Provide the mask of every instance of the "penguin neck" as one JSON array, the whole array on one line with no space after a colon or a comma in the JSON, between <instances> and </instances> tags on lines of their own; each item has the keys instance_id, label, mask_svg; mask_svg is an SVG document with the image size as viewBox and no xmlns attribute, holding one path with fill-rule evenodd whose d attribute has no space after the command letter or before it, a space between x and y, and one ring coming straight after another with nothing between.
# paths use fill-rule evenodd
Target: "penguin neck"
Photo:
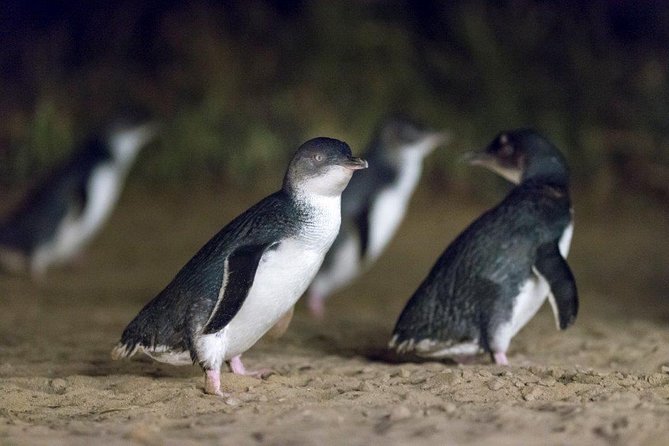
<instances>
[{"instance_id":1,"label":"penguin neck","mask_svg":"<svg viewBox=\"0 0 669 446\"><path fill-rule=\"evenodd\" d=\"M299 233L299 238L315 249L322 252L323 256L327 252L339 232L341 221L341 194L335 195L323 195L301 189L288 189L284 188L283 191L288 197L301 223L302 228Z\"/></svg>"},{"instance_id":2,"label":"penguin neck","mask_svg":"<svg viewBox=\"0 0 669 446\"><path fill-rule=\"evenodd\" d=\"M529 163L522 177L522 182L540 182L560 186L567 188L569 185L569 173L567 167L561 160L556 157L552 157L546 160L542 160L540 163Z\"/></svg>"},{"instance_id":3,"label":"penguin neck","mask_svg":"<svg viewBox=\"0 0 669 446\"><path fill-rule=\"evenodd\" d=\"M570 201L569 187L565 178L557 176L542 176L540 177L535 177L524 180L515 188L519 190L534 191L530 193L536 193L549 198L552 200L569 203Z\"/></svg>"},{"instance_id":4,"label":"penguin neck","mask_svg":"<svg viewBox=\"0 0 669 446\"><path fill-rule=\"evenodd\" d=\"M308 210L335 210L340 213L341 198L341 194L335 194L331 195L315 193L304 188L294 187L284 187L284 190L292 200L296 204L298 208Z\"/></svg>"}]
</instances>

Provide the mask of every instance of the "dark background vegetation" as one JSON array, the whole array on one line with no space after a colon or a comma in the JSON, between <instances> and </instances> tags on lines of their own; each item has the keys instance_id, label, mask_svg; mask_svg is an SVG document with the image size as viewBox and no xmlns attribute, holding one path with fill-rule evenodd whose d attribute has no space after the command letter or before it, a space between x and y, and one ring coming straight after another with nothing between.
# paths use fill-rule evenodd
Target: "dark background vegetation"
<instances>
[{"instance_id":1,"label":"dark background vegetation","mask_svg":"<svg viewBox=\"0 0 669 446\"><path fill-rule=\"evenodd\" d=\"M454 162L460 152L486 144L500 129L531 125L544 131L568 155L578 185L604 198L621 189L669 203L669 2L661 1L438 1L294 1L236 0L78 2L5 0L0 5L0 189L21 188L67 154L74 145L129 106L147 108L164 126L161 138L144 152L133 174L149 183L184 182L202 178L244 185L283 174L286 159L303 140L321 134L345 139L359 153L380 117L392 111L402 111L436 127L450 129L455 137L449 149L437 152L427 166L432 188L456 187L475 191L480 178Z\"/></svg>"}]
</instances>

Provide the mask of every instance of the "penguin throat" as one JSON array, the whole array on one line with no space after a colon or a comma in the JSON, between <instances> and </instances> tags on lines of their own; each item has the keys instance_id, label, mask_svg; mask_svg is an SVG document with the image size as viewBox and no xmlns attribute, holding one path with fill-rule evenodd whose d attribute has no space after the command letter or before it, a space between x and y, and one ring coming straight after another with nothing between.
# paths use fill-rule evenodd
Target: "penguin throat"
<instances>
[{"instance_id":1,"label":"penguin throat","mask_svg":"<svg viewBox=\"0 0 669 446\"><path fill-rule=\"evenodd\" d=\"M306 201L322 197L340 197L352 177L353 171L349 169L339 166L334 166L322 174L296 179L288 177L284 183L284 188L294 195L300 197L305 197Z\"/></svg>"},{"instance_id":2,"label":"penguin throat","mask_svg":"<svg viewBox=\"0 0 669 446\"><path fill-rule=\"evenodd\" d=\"M564 163L557 157L551 157L547 159L543 159L539 162L529 162L527 165L522 177L522 181L535 180L539 180L553 184L566 186L569 182L569 174L568 169Z\"/></svg>"}]
</instances>

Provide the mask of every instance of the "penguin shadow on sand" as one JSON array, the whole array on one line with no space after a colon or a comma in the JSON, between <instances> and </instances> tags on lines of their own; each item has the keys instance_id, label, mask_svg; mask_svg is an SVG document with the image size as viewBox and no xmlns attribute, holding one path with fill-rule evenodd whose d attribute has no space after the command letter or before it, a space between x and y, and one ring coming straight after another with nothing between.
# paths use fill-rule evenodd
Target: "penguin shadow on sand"
<instances>
[{"instance_id":1,"label":"penguin shadow on sand","mask_svg":"<svg viewBox=\"0 0 669 446\"><path fill-rule=\"evenodd\" d=\"M353 319L348 319L344 316L335 319L322 321L316 324L307 313L298 310L289 330L283 335L281 342L288 345L309 351L318 356L330 355L347 359L362 358L367 361L394 365L406 363L428 363L436 360L413 355L400 355L387 347L388 340L391 334L391 327L378 321L360 321ZM263 341L265 346L271 348L279 341L275 339L268 338ZM449 365L457 365L457 361L447 359L439 361ZM484 357L480 357L481 363L489 360Z\"/></svg>"},{"instance_id":2,"label":"penguin shadow on sand","mask_svg":"<svg viewBox=\"0 0 669 446\"><path fill-rule=\"evenodd\" d=\"M80 368L76 370L76 374L92 377L125 376L160 378L165 378L186 379L196 377L199 373L199 369L195 363L190 367L175 367L168 364L160 363L147 356L138 356L134 361L130 361L121 367L109 360L109 351L106 345L103 350L96 352L95 357L81 364Z\"/></svg>"}]
</instances>

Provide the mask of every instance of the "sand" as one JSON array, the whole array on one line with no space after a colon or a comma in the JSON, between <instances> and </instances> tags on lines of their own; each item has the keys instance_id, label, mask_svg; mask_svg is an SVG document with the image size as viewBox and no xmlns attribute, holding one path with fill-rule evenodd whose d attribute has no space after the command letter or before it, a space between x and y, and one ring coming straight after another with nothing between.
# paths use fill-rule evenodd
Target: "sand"
<instances>
[{"instance_id":1,"label":"sand","mask_svg":"<svg viewBox=\"0 0 669 446\"><path fill-rule=\"evenodd\" d=\"M206 444L257 445L368 444L464 445L559 444L581 445L630 444L665 445L669 436L669 221L667 211L623 200L610 207L577 202L577 224L570 262L578 280L582 306L575 327L559 333L547 305L511 343L509 367L494 366L486 356L467 366L394 357L384 347L401 308L446 244L473 218L494 202L454 203L454 195L421 194L412 205L411 215L381 261L355 285L330 300L325 322L311 320L302 303L287 334L278 341L262 341L244 356L248 368L271 367L276 373L265 380L223 374L223 388L232 394L226 398L204 395L202 373L196 366L177 368L143 359L115 362L108 356L123 328L146 301L155 295L204 241L233 216L264 194L265 190L236 197L236 191L212 191L202 187L161 193L137 187L127 192L107 228L75 266L54 271L40 284L23 277L0 275L0 445L67 445L112 444L175 445Z\"/></svg>"}]
</instances>

